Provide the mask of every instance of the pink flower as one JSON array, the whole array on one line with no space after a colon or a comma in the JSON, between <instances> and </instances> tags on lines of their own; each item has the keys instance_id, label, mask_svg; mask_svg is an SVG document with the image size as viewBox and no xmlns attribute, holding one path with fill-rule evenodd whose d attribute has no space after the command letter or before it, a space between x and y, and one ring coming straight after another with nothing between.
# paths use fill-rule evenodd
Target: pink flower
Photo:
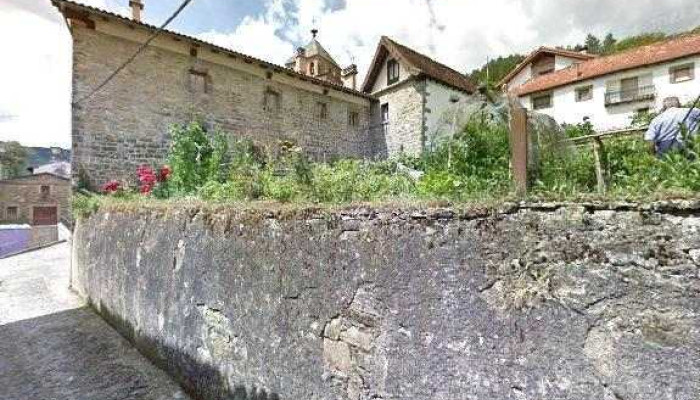
<instances>
[{"instance_id":1,"label":"pink flower","mask_svg":"<svg viewBox=\"0 0 700 400\"><path fill-rule=\"evenodd\" d=\"M146 165L142 165L137 168L137 173L138 179L140 183L140 192L143 194L150 194L156 182L156 176L153 170L150 166Z\"/></svg>"},{"instance_id":2,"label":"pink flower","mask_svg":"<svg viewBox=\"0 0 700 400\"><path fill-rule=\"evenodd\" d=\"M120 190L121 186L120 182L119 182L115 180L110 180L103 185L102 188L103 193L108 194L112 194Z\"/></svg>"}]
</instances>

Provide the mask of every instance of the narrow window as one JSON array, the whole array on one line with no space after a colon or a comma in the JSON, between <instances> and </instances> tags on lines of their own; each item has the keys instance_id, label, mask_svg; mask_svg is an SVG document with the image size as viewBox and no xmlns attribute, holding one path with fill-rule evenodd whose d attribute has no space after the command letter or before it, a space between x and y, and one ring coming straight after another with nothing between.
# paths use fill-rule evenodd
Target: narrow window
<instances>
[{"instance_id":1,"label":"narrow window","mask_svg":"<svg viewBox=\"0 0 700 400\"><path fill-rule=\"evenodd\" d=\"M190 83L190 88L193 93L209 93L210 89L210 79L208 73L192 69L191 68L189 75Z\"/></svg>"},{"instance_id":2,"label":"narrow window","mask_svg":"<svg viewBox=\"0 0 700 400\"><path fill-rule=\"evenodd\" d=\"M348 125L353 127L357 127L359 124L359 113L354 111L350 111L348 115Z\"/></svg>"},{"instance_id":3,"label":"narrow window","mask_svg":"<svg viewBox=\"0 0 700 400\"><path fill-rule=\"evenodd\" d=\"M382 129L384 134L388 134L389 124L389 105L390 104L386 103L381 105L381 121Z\"/></svg>"},{"instance_id":4,"label":"narrow window","mask_svg":"<svg viewBox=\"0 0 700 400\"><path fill-rule=\"evenodd\" d=\"M396 83L400 77L399 64L395 59L390 59L387 63L387 84L390 85Z\"/></svg>"},{"instance_id":5,"label":"narrow window","mask_svg":"<svg viewBox=\"0 0 700 400\"><path fill-rule=\"evenodd\" d=\"M538 110L550 108L552 107L552 94L550 93L548 94L540 95L532 98L532 105L534 110Z\"/></svg>"},{"instance_id":6,"label":"narrow window","mask_svg":"<svg viewBox=\"0 0 700 400\"><path fill-rule=\"evenodd\" d=\"M264 94L264 100L263 107L265 111L275 113L279 112L281 108L280 94L274 90L268 89Z\"/></svg>"},{"instance_id":7,"label":"narrow window","mask_svg":"<svg viewBox=\"0 0 700 400\"><path fill-rule=\"evenodd\" d=\"M694 63L689 63L691 64L686 64L678 66L672 67L670 70L670 75L671 83L679 83L694 80L694 73L695 67Z\"/></svg>"},{"instance_id":8,"label":"narrow window","mask_svg":"<svg viewBox=\"0 0 700 400\"><path fill-rule=\"evenodd\" d=\"M18 218L18 207L14 206L10 206L12 207L7 207L6 212L6 219L9 220L17 220Z\"/></svg>"},{"instance_id":9,"label":"narrow window","mask_svg":"<svg viewBox=\"0 0 700 400\"><path fill-rule=\"evenodd\" d=\"M314 62L311 62L309 66L309 75L314 76L315 74L315 66Z\"/></svg>"},{"instance_id":10,"label":"narrow window","mask_svg":"<svg viewBox=\"0 0 700 400\"><path fill-rule=\"evenodd\" d=\"M581 87L576 89L575 94L576 92L576 101L578 102L582 102L591 100L593 97L593 87L594 86L590 85L589 86Z\"/></svg>"},{"instance_id":11,"label":"narrow window","mask_svg":"<svg viewBox=\"0 0 700 400\"><path fill-rule=\"evenodd\" d=\"M50 186L46 185L42 185L40 188L40 193L42 197L43 198L47 198L50 194Z\"/></svg>"},{"instance_id":12,"label":"narrow window","mask_svg":"<svg viewBox=\"0 0 700 400\"><path fill-rule=\"evenodd\" d=\"M323 102L318 102L317 105L317 115L320 120L324 120L328 118L328 113L327 104Z\"/></svg>"}]
</instances>

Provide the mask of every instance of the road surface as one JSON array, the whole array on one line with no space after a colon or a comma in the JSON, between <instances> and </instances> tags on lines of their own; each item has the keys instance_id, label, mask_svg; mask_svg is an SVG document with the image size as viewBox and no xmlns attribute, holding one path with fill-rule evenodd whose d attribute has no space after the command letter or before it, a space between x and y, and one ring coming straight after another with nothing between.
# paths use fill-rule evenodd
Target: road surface
<instances>
[{"instance_id":1,"label":"road surface","mask_svg":"<svg viewBox=\"0 0 700 400\"><path fill-rule=\"evenodd\" d=\"M123 338L82 302L80 298L68 289L70 250L67 242L47 248L0 260L0 400L127 400L146 399L150 400L189 399L179 387L163 372L151 364Z\"/></svg>"}]
</instances>

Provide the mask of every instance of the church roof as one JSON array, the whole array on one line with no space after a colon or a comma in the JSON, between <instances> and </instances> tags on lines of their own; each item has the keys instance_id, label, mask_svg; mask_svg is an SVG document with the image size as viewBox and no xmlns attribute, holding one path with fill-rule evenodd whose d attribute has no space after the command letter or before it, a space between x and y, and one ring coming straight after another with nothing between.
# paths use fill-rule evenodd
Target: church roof
<instances>
[{"instance_id":1,"label":"church roof","mask_svg":"<svg viewBox=\"0 0 700 400\"><path fill-rule=\"evenodd\" d=\"M323 58L332 63L335 67L341 68L326 49L314 38L304 47L305 57L319 56ZM286 64L292 63L296 60L294 56L287 60Z\"/></svg>"},{"instance_id":2,"label":"church roof","mask_svg":"<svg viewBox=\"0 0 700 400\"><path fill-rule=\"evenodd\" d=\"M318 41L314 38L305 48L305 53L307 57L315 56L317 55L329 61L339 68L340 67L333 58Z\"/></svg>"},{"instance_id":3,"label":"church roof","mask_svg":"<svg viewBox=\"0 0 700 400\"><path fill-rule=\"evenodd\" d=\"M412 75L422 75L457 89L470 93L476 92L476 86L463 74L449 67L392 40L384 35L381 39L370 68L363 84L362 89L365 93L370 93L372 89L372 85L376 79L381 69L382 62L388 54L399 60L408 68Z\"/></svg>"}]
</instances>

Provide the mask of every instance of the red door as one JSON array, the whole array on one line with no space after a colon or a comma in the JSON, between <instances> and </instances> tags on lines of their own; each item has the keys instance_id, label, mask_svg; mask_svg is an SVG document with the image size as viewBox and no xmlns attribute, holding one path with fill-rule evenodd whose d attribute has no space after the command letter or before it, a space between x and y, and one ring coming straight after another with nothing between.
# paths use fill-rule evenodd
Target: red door
<instances>
[{"instance_id":1,"label":"red door","mask_svg":"<svg viewBox=\"0 0 700 400\"><path fill-rule=\"evenodd\" d=\"M57 217L57 207L33 207L33 225L57 225L58 220Z\"/></svg>"}]
</instances>

